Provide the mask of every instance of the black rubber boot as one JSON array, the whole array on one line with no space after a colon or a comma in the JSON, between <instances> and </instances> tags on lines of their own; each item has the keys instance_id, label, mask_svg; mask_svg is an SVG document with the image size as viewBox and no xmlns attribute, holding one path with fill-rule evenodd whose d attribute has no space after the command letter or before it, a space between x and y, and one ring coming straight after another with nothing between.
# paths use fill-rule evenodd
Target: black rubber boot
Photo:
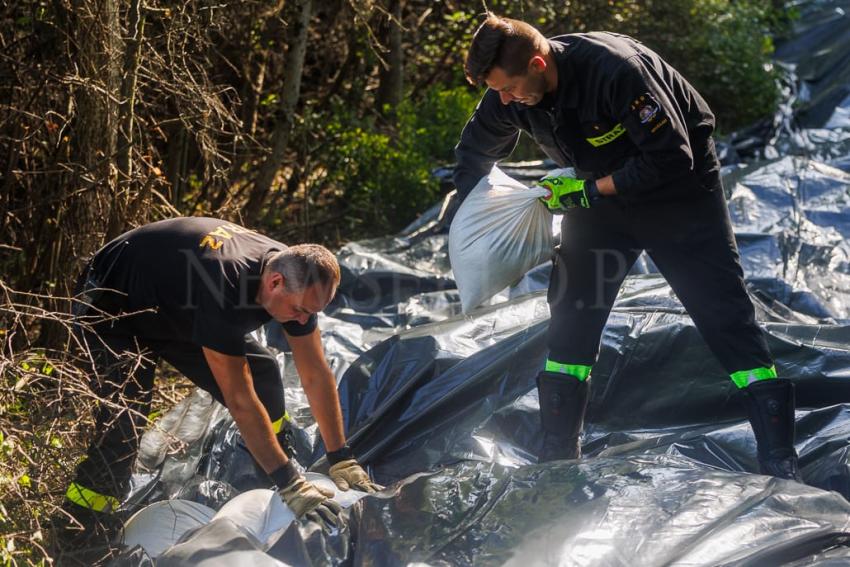
<instances>
[{"instance_id":1,"label":"black rubber boot","mask_svg":"<svg viewBox=\"0 0 850 567\"><path fill-rule=\"evenodd\" d=\"M750 384L744 390L744 400L756 440L761 473L781 478L803 482L798 467L798 457L794 447L795 421L795 400L793 383L786 379L767 379Z\"/></svg>"},{"instance_id":2,"label":"black rubber boot","mask_svg":"<svg viewBox=\"0 0 850 567\"><path fill-rule=\"evenodd\" d=\"M543 371L538 374L537 379L542 427L544 435L542 449L538 461L542 462L565 459L579 459L581 455L580 435L583 427L585 412L589 396L589 385L587 381L580 381L573 375Z\"/></svg>"}]
</instances>

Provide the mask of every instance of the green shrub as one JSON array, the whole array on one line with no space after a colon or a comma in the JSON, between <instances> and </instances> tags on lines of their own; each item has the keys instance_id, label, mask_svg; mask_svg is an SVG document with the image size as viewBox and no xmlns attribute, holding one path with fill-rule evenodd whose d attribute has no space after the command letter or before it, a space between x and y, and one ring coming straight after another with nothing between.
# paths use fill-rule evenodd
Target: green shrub
<instances>
[{"instance_id":1,"label":"green shrub","mask_svg":"<svg viewBox=\"0 0 850 567\"><path fill-rule=\"evenodd\" d=\"M341 205L348 213L342 222L355 232L367 235L389 232L397 228L428 205L436 196L436 187L430 176L429 164L422 154L394 142L389 135L377 131L373 128L349 125L343 122L335 124L331 131L336 131L328 161L328 181L335 186Z\"/></svg>"},{"instance_id":2,"label":"green shrub","mask_svg":"<svg viewBox=\"0 0 850 567\"><path fill-rule=\"evenodd\" d=\"M462 129L472 112L479 99L479 95L465 86L458 86L450 89L432 88L426 91L420 100L405 100L397 110L399 138L399 143L414 148L432 161L431 167L455 162L453 150L458 141Z\"/></svg>"},{"instance_id":3,"label":"green shrub","mask_svg":"<svg viewBox=\"0 0 850 567\"><path fill-rule=\"evenodd\" d=\"M325 164L327 169L326 186L336 194L336 199L348 212L342 222L350 234L369 236L394 232L406 225L438 198L439 182L431 175L434 168L453 161L453 148L465 123L477 101L477 96L464 87L448 89L432 88L417 99L406 99L395 111L395 125L379 129L376 117L358 118L340 108L335 108L330 116L325 116L327 137Z\"/></svg>"}]
</instances>

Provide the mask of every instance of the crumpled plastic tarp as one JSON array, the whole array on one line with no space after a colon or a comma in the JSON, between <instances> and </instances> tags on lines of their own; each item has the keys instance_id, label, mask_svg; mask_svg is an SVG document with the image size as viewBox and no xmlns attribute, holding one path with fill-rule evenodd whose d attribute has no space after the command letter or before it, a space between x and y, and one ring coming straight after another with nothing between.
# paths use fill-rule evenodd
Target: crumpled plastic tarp
<instances>
[{"instance_id":1,"label":"crumpled plastic tarp","mask_svg":"<svg viewBox=\"0 0 850 567\"><path fill-rule=\"evenodd\" d=\"M360 500L346 511L346 528L327 534L307 522L296 522L262 545L234 521L214 521L183 535L155 564L256 565L694 565L837 565L850 563L850 219L850 1L802 2L794 36L778 47L777 63L789 70L788 101L774 119L732 137L723 144L725 186L750 291L781 375L793 379L798 392L797 447L806 485L757 475L754 440L736 389L707 348L680 303L647 257L641 257L628 277L605 329L599 361L595 366L581 462L535 463L541 435L534 378L545 357L547 269L545 265L464 318L447 259L447 234L434 231L439 203L399 235L348 244L338 254L344 276L336 300L320 318L325 348L338 381L346 429L356 454L386 491ZM229 416L200 393L165 417L143 450L130 510L166 499L185 499L218 510L238 493L269 485L253 464ZM259 334L278 350L301 466L324 472L323 448L279 331L271 324ZM507 173L528 183L545 173L546 165L537 163L503 167ZM115 560L116 565L154 564L138 546ZM189 445L169 442L171 435L194 440Z\"/></svg>"}]
</instances>

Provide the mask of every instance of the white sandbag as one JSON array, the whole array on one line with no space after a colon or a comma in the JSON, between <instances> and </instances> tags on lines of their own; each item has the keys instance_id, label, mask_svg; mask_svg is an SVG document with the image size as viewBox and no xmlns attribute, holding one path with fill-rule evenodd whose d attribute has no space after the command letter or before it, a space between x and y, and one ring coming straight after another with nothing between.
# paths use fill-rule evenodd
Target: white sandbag
<instances>
[{"instance_id":1,"label":"white sandbag","mask_svg":"<svg viewBox=\"0 0 850 567\"><path fill-rule=\"evenodd\" d=\"M125 524L123 531L123 542L129 549L139 544L149 556L154 559L172 546L188 531L207 524L215 514L215 510L202 504L185 500L158 501L147 506L133 515Z\"/></svg>"},{"instance_id":2,"label":"white sandbag","mask_svg":"<svg viewBox=\"0 0 850 567\"><path fill-rule=\"evenodd\" d=\"M294 515L275 490L255 489L238 495L226 503L215 515L213 519L226 518L247 531L265 546L277 541L277 536L285 530L294 519ZM367 496L365 492L355 490L339 491L328 477L317 473L307 472L304 477L310 482L335 492L333 499L346 509L362 497Z\"/></svg>"},{"instance_id":3,"label":"white sandbag","mask_svg":"<svg viewBox=\"0 0 850 567\"><path fill-rule=\"evenodd\" d=\"M538 199L548 193L542 186L529 188L494 167L490 173L477 184L459 208L450 226L449 239L449 256L454 276L460 295L463 313L467 313L502 290L518 281L530 269L550 259L553 246L552 215Z\"/></svg>"},{"instance_id":4,"label":"white sandbag","mask_svg":"<svg viewBox=\"0 0 850 567\"><path fill-rule=\"evenodd\" d=\"M261 543L266 544L273 535L286 529L295 517L275 490L264 489L253 489L240 494L229 501L219 510L213 519L227 518L255 537Z\"/></svg>"},{"instance_id":5,"label":"white sandbag","mask_svg":"<svg viewBox=\"0 0 850 567\"><path fill-rule=\"evenodd\" d=\"M188 531L205 525L215 520L225 518L247 532L265 546L272 545L295 517L275 490L256 489L239 494L223 505L218 512L204 505L185 500L160 501L147 506L132 516L124 526L123 541L128 547L141 546L151 558L156 558L169 549ZM307 472L304 477L310 482L335 492L333 499L343 508L349 507L367 494L358 490L339 491L331 479L319 473Z\"/></svg>"}]
</instances>

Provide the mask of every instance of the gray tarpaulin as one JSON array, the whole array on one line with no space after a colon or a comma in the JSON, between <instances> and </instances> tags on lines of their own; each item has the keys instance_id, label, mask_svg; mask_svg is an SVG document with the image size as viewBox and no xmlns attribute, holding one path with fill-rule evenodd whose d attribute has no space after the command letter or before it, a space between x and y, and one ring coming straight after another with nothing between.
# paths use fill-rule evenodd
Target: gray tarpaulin
<instances>
[{"instance_id":1,"label":"gray tarpaulin","mask_svg":"<svg viewBox=\"0 0 850 567\"><path fill-rule=\"evenodd\" d=\"M733 136L723 143L725 186L750 291L781 375L793 379L798 390L797 444L805 485L757 475L754 440L735 388L707 348L678 300L647 258L642 257L627 278L604 332L600 358L594 369L582 462L535 463L541 436L534 379L545 357L547 266L532 270L519 284L463 318L447 258L447 235L434 229L439 204L399 235L349 244L338 253L344 276L337 298L320 320L328 357L337 376L347 432L356 454L387 491L361 499L346 511L346 528L329 534L297 521L263 542L232 518L213 519L188 531L157 560L137 548L126 552L115 564L292 565L690 565L850 565L850 559L850 213L850 2L805 2L794 35L777 49L778 63L788 71L787 102L776 117ZM269 486L254 466L228 414L199 393L161 420L161 428L191 443L175 443L171 436L149 432L129 509L168 499L195 502L215 511L245 491ZM323 471L323 449L277 328L265 328L266 341L280 350L289 410L297 425L299 463ZM526 164L503 168L516 178L535 179L545 172L545 164Z\"/></svg>"}]
</instances>

